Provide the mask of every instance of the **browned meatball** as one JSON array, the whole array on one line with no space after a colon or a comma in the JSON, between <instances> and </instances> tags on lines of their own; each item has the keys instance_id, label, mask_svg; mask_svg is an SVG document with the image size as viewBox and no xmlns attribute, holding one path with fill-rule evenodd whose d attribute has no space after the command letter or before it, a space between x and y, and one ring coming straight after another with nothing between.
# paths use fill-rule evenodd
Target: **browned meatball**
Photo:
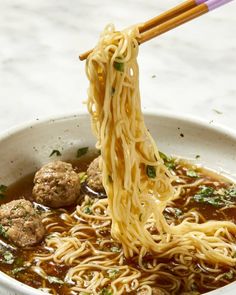
<instances>
[{"instance_id":1,"label":"browned meatball","mask_svg":"<svg viewBox=\"0 0 236 295\"><path fill-rule=\"evenodd\" d=\"M0 224L2 228L2 234L8 239L18 246L23 247L31 246L41 241L44 235L45 231L40 216L33 207L32 203L24 199L18 199L20 200L15 200L0 206Z\"/></svg>"},{"instance_id":2,"label":"browned meatball","mask_svg":"<svg viewBox=\"0 0 236 295\"><path fill-rule=\"evenodd\" d=\"M103 191L104 189L102 182L102 172L100 166L99 168L99 163L101 159L101 156L100 156L96 158L90 163L90 164L87 170L87 182L88 186L92 188L95 191Z\"/></svg>"},{"instance_id":3,"label":"browned meatball","mask_svg":"<svg viewBox=\"0 0 236 295\"><path fill-rule=\"evenodd\" d=\"M80 190L80 181L79 176L73 169L72 165L68 163L60 161L57 161L46 164L35 174L34 180L33 195L36 202L50 207L57 208L72 205L76 200L79 194Z\"/></svg>"},{"instance_id":4,"label":"browned meatball","mask_svg":"<svg viewBox=\"0 0 236 295\"><path fill-rule=\"evenodd\" d=\"M158 288L154 287L152 289L152 295L165 295L163 291ZM148 291L145 289L141 289L137 291L137 295L144 295L148 294Z\"/></svg>"}]
</instances>

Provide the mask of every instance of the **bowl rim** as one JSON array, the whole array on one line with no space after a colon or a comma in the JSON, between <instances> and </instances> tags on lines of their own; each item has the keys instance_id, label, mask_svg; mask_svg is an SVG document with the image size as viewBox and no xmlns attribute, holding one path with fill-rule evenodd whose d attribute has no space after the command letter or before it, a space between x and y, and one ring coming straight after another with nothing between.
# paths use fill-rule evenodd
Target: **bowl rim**
<instances>
[{"instance_id":1,"label":"bowl rim","mask_svg":"<svg viewBox=\"0 0 236 295\"><path fill-rule=\"evenodd\" d=\"M144 117L149 116L156 116L166 118L169 120L173 119L174 120L179 120L185 123L191 123L189 124L199 125L202 127L212 130L214 130L222 134L225 134L231 137L236 138L236 130L223 124L214 122L214 120L211 121L203 119L195 115L189 115L177 113L172 111L154 108L147 108L143 111ZM36 127L39 125L48 124L56 122L70 119L83 116L88 117L90 116L88 111L82 110L78 110L75 112L70 112L66 113L47 116L40 118L28 120L22 123L16 124L0 132L0 142L8 137L12 136L16 133L21 132L27 129L32 127Z\"/></svg>"},{"instance_id":2,"label":"bowl rim","mask_svg":"<svg viewBox=\"0 0 236 295\"><path fill-rule=\"evenodd\" d=\"M206 129L217 132L232 138L236 141L236 131L231 128L218 123L208 121L199 117L191 115L184 115L170 111L162 110L158 110L156 108L152 109L145 109L143 113L145 117L157 117L162 118L168 120L178 120L181 122L205 128ZM89 116L88 112L79 110L79 111L69 113L53 115L54 116L47 116L40 119L30 120L20 124L15 125L9 128L4 131L0 132L0 141L3 141L19 133L38 126L43 125L53 124L62 121L67 121L79 117L84 117L88 118ZM21 294L30 295L34 295L45 294L45 293L35 288L29 286L5 274L4 272L0 271L1 286L9 288L9 291L15 292L20 291ZM232 284L236 284L233 282L225 286L212 291L203 294L210 294L214 295L216 291L221 292L224 288L228 287Z\"/></svg>"}]
</instances>

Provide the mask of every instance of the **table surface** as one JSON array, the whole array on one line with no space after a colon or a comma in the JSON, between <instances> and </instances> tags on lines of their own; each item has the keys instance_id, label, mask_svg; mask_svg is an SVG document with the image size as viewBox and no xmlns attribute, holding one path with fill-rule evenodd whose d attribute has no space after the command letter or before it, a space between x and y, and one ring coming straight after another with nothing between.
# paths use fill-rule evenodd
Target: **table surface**
<instances>
[{"instance_id":1,"label":"table surface","mask_svg":"<svg viewBox=\"0 0 236 295\"><path fill-rule=\"evenodd\" d=\"M0 1L0 9L1 13L0 26L0 132L26 121L68 113L78 110L86 110L85 102L88 84L84 70L84 63L78 60L78 54L92 47L97 40L100 32L106 24L113 22L118 29L144 21L156 15L181 2L177 0L151 0L147 1L141 0L69 0L43 0L39 1L23 0ZM142 45L139 54L140 76L140 84L143 110L148 109L166 110L181 114L193 115L204 119L211 123L218 123L235 128L236 118L236 18L236 1L214 11Z\"/></svg>"}]
</instances>

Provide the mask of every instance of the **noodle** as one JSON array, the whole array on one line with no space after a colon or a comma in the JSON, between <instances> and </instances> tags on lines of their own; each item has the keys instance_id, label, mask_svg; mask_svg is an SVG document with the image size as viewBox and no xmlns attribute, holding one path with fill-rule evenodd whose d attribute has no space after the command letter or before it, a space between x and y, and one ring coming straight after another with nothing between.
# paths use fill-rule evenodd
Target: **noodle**
<instances>
[{"instance_id":1,"label":"noodle","mask_svg":"<svg viewBox=\"0 0 236 295\"><path fill-rule=\"evenodd\" d=\"M167 226L162 214L167 202L171 200L176 193L171 183L174 178L161 159L158 150L145 125L141 110L138 82L138 67L136 59L138 54L137 31L133 29L122 32L116 32L112 26L108 26L102 35L99 43L87 61L87 74L90 81L88 108L92 116L93 128L98 139L97 148L101 149L102 158L103 182L108 197L112 220L112 236L117 240L121 241L126 257L131 256L135 253L139 253L141 246L148 250L155 251L158 246L151 235L144 226L153 213L160 233L166 232ZM149 177L146 170L150 168L154 176ZM121 69L116 70L115 65Z\"/></svg>"},{"instance_id":2,"label":"noodle","mask_svg":"<svg viewBox=\"0 0 236 295\"><path fill-rule=\"evenodd\" d=\"M225 277L224 270L235 266L236 260L235 256L236 250L235 241L236 225L229 221L208 221L194 208L182 215L178 220L173 217L175 213L174 202L178 201L187 190L195 189L210 180L202 178L196 179L191 183L185 182L186 176L179 178L165 166L154 141L145 125L141 109L137 60L138 48L136 27L122 32L116 32L113 26L108 26L102 34L98 44L87 60L86 70L90 83L88 95L88 107L92 120L92 127L97 137L97 148L101 150L101 165L103 176L103 183L108 199L95 199L85 196L84 201L71 213L61 210L59 223L51 212L46 212L43 221L49 234L45 240L47 250L34 256L36 263L31 269L42 277L46 278L44 264L52 261L68 267L64 278L69 287L71 294L90 294L97 295L110 294L117 295L129 293L151 295L153 288L158 288L159 294L179 294L197 289L196 282L205 290L210 290L229 282ZM191 195L184 200L184 206L188 206L191 201Z\"/></svg>"},{"instance_id":3,"label":"noodle","mask_svg":"<svg viewBox=\"0 0 236 295\"><path fill-rule=\"evenodd\" d=\"M223 241L223 237L218 236L212 239L219 228L224 228L222 236L227 229L236 234L236 224L226 221L211 221L201 224L185 221L178 225L169 226L162 213L168 202L178 197L172 183L174 179L162 161L155 143L145 125L140 103L138 69L137 61L138 45L136 38L138 37L137 29L133 28L122 32L116 32L113 26L108 26L103 33L97 46L88 58L87 63L87 74L90 82L88 108L92 118L92 126L98 139L97 148L101 149L102 160L103 182L108 198L108 203L112 219L112 229L111 233L114 239L121 241L126 258L140 252L140 248L144 248L146 254L149 250L166 257L166 252L170 247L171 243L166 241L166 234L171 232L171 240L177 246L171 250L170 256L186 254L191 249L198 252L197 256L212 263L219 263L233 265L236 261L232 256L234 245ZM148 220L153 215L160 237L154 237L147 230L145 226ZM154 175L147 175L147 167L154 169Z\"/></svg>"}]
</instances>

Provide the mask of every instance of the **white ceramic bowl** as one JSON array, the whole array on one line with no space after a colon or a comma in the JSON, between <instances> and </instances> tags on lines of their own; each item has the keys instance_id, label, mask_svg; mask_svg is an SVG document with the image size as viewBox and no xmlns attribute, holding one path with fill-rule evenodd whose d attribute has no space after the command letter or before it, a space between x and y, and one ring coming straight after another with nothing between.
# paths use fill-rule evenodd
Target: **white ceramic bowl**
<instances>
[{"instance_id":1,"label":"white ceramic bowl","mask_svg":"<svg viewBox=\"0 0 236 295\"><path fill-rule=\"evenodd\" d=\"M19 128L14 128L0 136L0 157L1 161L0 174L0 184L3 183L7 185L12 183L23 176L28 174L34 171L44 164L50 161L49 155L53 149L57 149L63 152L61 159L75 158L76 150L80 147L89 146L93 147L96 142L91 132L89 118L87 114L77 114L27 124ZM236 164L236 135L233 131L219 126L215 126L197 119L173 115L168 113L156 112L150 112L145 115L147 125L152 135L157 141L159 149L166 153L194 160L196 155L201 155L196 161L210 168L221 172L226 175L230 175L235 179L234 175ZM0 272L0 295L35 295L46 294L27 286L11 278ZM211 295L232 295L236 294L236 282L207 294Z\"/></svg>"}]
</instances>

